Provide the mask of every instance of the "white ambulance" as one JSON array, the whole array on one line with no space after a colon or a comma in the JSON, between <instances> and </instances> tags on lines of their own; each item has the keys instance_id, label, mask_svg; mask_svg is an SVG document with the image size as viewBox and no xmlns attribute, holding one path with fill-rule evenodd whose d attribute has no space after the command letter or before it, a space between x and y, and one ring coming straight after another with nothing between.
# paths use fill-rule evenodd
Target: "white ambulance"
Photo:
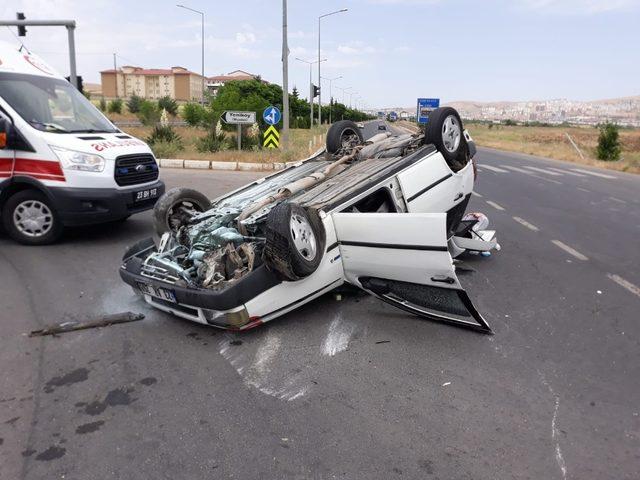
<instances>
[{"instance_id":1,"label":"white ambulance","mask_svg":"<svg viewBox=\"0 0 640 480\"><path fill-rule=\"evenodd\" d=\"M2 227L15 241L32 245L51 243L58 239L65 226L77 226L124 220L132 214L152 208L165 186L159 179L158 165L150 148L142 141L124 133L116 127L75 88L51 67L35 55L0 41L0 210Z\"/></svg>"}]
</instances>

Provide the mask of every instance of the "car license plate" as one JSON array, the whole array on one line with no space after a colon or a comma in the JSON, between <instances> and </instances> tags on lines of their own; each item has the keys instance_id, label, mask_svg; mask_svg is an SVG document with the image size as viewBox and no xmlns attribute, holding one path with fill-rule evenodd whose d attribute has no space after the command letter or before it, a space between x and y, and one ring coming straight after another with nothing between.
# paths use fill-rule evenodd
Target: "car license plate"
<instances>
[{"instance_id":1,"label":"car license plate","mask_svg":"<svg viewBox=\"0 0 640 480\"><path fill-rule=\"evenodd\" d=\"M134 201L137 202L143 201L155 198L158 196L158 189L156 188L152 188L143 190L134 193Z\"/></svg>"},{"instance_id":2,"label":"car license plate","mask_svg":"<svg viewBox=\"0 0 640 480\"><path fill-rule=\"evenodd\" d=\"M174 303L177 303L175 296L175 294L172 290L161 287L156 287L152 285L141 282L138 282L138 287L140 291L144 294L148 295L164 300Z\"/></svg>"}]
</instances>

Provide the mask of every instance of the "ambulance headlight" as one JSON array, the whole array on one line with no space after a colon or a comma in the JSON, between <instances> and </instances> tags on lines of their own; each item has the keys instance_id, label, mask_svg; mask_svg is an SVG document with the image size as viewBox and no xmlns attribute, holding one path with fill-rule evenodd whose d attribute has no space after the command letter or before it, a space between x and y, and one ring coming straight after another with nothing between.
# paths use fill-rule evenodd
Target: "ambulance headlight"
<instances>
[{"instance_id":1,"label":"ambulance headlight","mask_svg":"<svg viewBox=\"0 0 640 480\"><path fill-rule=\"evenodd\" d=\"M105 167L105 159L98 155L91 154L70 150L55 146L51 146L51 148L60 161L64 169L69 170L75 170L93 172L102 172Z\"/></svg>"}]
</instances>

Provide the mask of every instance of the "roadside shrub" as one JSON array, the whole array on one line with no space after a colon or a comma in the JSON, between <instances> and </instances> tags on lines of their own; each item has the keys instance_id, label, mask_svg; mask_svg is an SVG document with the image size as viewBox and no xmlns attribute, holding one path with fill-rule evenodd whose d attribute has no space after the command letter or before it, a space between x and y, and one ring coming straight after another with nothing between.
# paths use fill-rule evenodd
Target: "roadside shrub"
<instances>
[{"instance_id":1,"label":"roadside shrub","mask_svg":"<svg viewBox=\"0 0 640 480\"><path fill-rule=\"evenodd\" d=\"M140 107L143 100L140 96L136 95L132 95L127 102L127 108L130 113L137 113L140 111Z\"/></svg>"},{"instance_id":2,"label":"roadside shrub","mask_svg":"<svg viewBox=\"0 0 640 480\"><path fill-rule=\"evenodd\" d=\"M619 139L619 128L617 125L609 122L597 125L600 131L598 140L597 153L597 158L604 161L615 161L620 158L621 150L621 145Z\"/></svg>"},{"instance_id":3,"label":"roadside shrub","mask_svg":"<svg viewBox=\"0 0 640 480\"><path fill-rule=\"evenodd\" d=\"M229 149L230 145L219 121L215 129L211 131L205 136L198 139L196 143L196 148L199 153L211 153Z\"/></svg>"},{"instance_id":4,"label":"roadside shrub","mask_svg":"<svg viewBox=\"0 0 640 480\"><path fill-rule=\"evenodd\" d=\"M143 100L140 105L138 116L139 120L146 126L151 126L157 124L160 120L161 116L161 112L156 103L147 100Z\"/></svg>"},{"instance_id":5,"label":"roadside shrub","mask_svg":"<svg viewBox=\"0 0 640 480\"><path fill-rule=\"evenodd\" d=\"M114 113L121 114L122 112L123 103L122 99L117 98L117 99L111 101L108 105L108 113Z\"/></svg>"},{"instance_id":6,"label":"roadside shrub","mask_svg":"<svg viewBox=\"0 0 640 480\"><path fill-rule=\"evenodd\" d=\"M168 96L164 96L158 100L158 104L159 108L167 111L170 115L175 116L178 110L178 106L175 100Z\"/></svg>"},{"instance_id":7,"label":"roadside shrub","mask_svg":"<svg viewBox=\"0 0 640 480\"><path fill-rule=\"evenodd\" d=\"M202 105L195 103L188 103L184 105L183 104L181 116L189 126L195 127L201 125L205 117L205 109Z\"/></svg>"},{"instance_id":8,"label":"roadside shrub","mask_svg":"<svg viewBox=\"0 0 640 480\"><path fill-rule=\"evenodd\" d=\"M182 145L182 138L175 131L170 125L156 125L153 129L149 137L146 138L146 143L153 145L159 142L172 143L178 144Z\"/></svg>"},{"instance_id":9,"label":"roadside shrub","mask_svg":"<svg viewBox=\"0 0 640 480\"><path fill-rule=\"evenodd\" d=\"M255 151L260 149L262 145L262 135L258 125L259 124L255 123L248 128L244 127L243 128L242 144L241 146L243 150L251 150Z\"/></svg>"},{"instance_id":10,"label":"roadside shrub","mask_svg":"<svg viewBox=\"0 0 640 480\"><path fill-rule=\"evenodd\" d=\"M183 150L183 146L181 142L176 142L158 141L150 146L156 158L176 158L179 152Z\"/></svg>"},{"instance_id":11,"label":"roadside shrub","mask_svg":"<svg viewBox=\"0 0 640 480\"><path fill-rule=\"evenodd\" d=\"M99 109L103 112L105 112L107 109L107 104L104 98L101 98L99 102Z\"/></svg>"},{"instance_id":12,"label":"roadside shrub","mask_svg":"<svg viewBox=\"0 0 640 480\"><path fill-rule=\"evenodd\" d=\"M91 100L91 92L87 91L88 90L83 90L82 93L85 97L87 100Z\"/></svg>"}]
</instances>

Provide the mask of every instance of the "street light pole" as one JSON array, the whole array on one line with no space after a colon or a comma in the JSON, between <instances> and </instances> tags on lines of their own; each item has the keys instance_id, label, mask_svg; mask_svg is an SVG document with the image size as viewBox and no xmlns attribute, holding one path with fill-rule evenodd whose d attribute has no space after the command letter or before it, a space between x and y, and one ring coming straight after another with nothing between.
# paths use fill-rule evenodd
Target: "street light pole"
<instances>
[{"instance_id":1,"label":"street light pole","mask_svg":"<svg viewBox=\"0 0 640 480\"><path fill-rule=\"evenodd\" d=\"M333 99L332 94L332 83L335 79L336 80L344 78L341 76L340 76L333 78L321 77L321 78L329 81L330 90L329 91L330 95L329 114L329 124L333 123L332 122L332 103Z\"/></svg>"},{"instance_id":2,"label":"street light pole","mask_svg":"<svg viewBox=\"0 0 640 480\"><path fill-rule=\"evenodd\" d=\"M314 64L319 63L326 61L326 59L320 59L316 61L310 61L306 60L296 57L296 60L305 63L309 65L309 85L310 91L309 95L310 111L310 128L313 128L313 105L314 103L313 96L312 69Z\"/></svg>"},{"instance_id":3,"label":"street light pole","mask_svg":"<svg viewBox=\"0 0 640 480\"><path fill-rule=\"evenodd\" d=\"M196 10L192 8L179 4L175 6L200 14L201 16L201 37L202 42L201 61L202 88L201 101L204 106L205 100L205 76L204 72L205 68L205 54L204 17L204 12Z\"/></svg>"},{"instance_id":4,"label":"street light pole","mask_svg":"<svg viewBox=\"0 0 640 480\"><path fill-rule=\"evenodd\" d=\"M321 79L321 19L325 17L344 12L348 11L347 7L342 9L325 14L318 16L318 61L317 59L318 66L318 75L319 97L318 108L319 112L318 116L319 120L317 124L322 125L322 115L321 108L322 104L321 97L322 99Z\"/></svg>"},{"instance_id":5,"label":"street light pole","mask_svg":"<svg viewBox=\"0 0 640 480\"><path fill-rule=\"evenodd\" d=\"M289 105L288 82L288 60L289 50L288 46L287 17L287 0L283 0L282 39L282 53L283 75L283 123L282 142L285 149L288 147L289 126Z\"/></svg>"}]
</instances>

